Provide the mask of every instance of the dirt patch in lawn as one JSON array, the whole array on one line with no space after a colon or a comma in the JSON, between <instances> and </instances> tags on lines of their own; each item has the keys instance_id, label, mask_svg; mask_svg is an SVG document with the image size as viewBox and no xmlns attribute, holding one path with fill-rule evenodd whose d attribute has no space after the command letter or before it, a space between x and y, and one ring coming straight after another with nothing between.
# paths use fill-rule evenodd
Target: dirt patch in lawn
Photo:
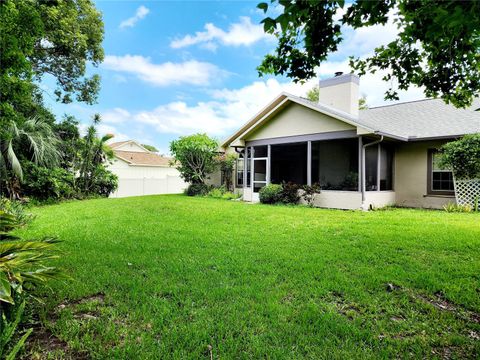
<instances>
[{"instance_id":1,"label":"dirt patch in lawn","mask_svg":"<svg viewBox=\"0 0 480 360\"><path fill-rule=\"evenodd\" d=\"M330 294L330 301L335 307L337 312L348 319L352 320L362 313L362 309L359 305L349 301L344 298L343 294L335 291Z\"/></svg>"},{"instance_id":2,"label":"dirt patch in lawn","mask_svg":"<svg viewBox=\"0 0 480 360\"><path fill-rule=\"evenodd\" d=\"M34 330L27 340L26 351L22 359L30 359L37 360L45 359L49 356L56 354L63 359L71 359L86 360L92 358L85 352L76 352L71 350L66 342L55 336L51 331L44 327L39 326L34 328Z\"/></svg>"},{"instance_id":3,"label":"dirt patch in lawn","mask_svg":"<svg viewBox=\"0 0 480 360\"><path fill-rule=\"evenodd\" d=\"M431 297L421 294L416 293L409 289L400 287L400 286L392 284L387 284L386 289L390 292L401 292L405 293L412 299L419 302L432 305L435 308L441 311L447 311L453 313L457 317L465 321L473 323L478 324L480 323L480 314L476 312L467 309L448 300L442 292L437 292Z\"/></svg>"}]
</instances>

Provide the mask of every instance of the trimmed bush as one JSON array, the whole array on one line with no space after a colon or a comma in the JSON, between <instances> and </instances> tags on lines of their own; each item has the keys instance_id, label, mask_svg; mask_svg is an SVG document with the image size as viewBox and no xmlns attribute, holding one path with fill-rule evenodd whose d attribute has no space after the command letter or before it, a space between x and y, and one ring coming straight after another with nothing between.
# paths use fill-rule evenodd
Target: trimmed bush
<instances>
[{"instance_id":1,"label":"trimmed bush","mask_svg":"<svg viewBox=\"0 0 480 360\"><path fill-rule=\"evenodd\" d=\"M282 185L276 184L270 184L265 186L260 189L259 194L260 202L264 204L274 204L282 201L283 192L283 188Z\"/></svg>"},{"instance_id":2,"label":"trimmed bush","mask_svg":"<svg viewBox=\"0 0 480 360\"><path fill-rule=\"evenodd\" d=\"M209 192L209 186L205 184L201 183L197 183L199 184L190 184L184 193L188 196L204 196L208 194Z\"/></svg>"}]
</instances>

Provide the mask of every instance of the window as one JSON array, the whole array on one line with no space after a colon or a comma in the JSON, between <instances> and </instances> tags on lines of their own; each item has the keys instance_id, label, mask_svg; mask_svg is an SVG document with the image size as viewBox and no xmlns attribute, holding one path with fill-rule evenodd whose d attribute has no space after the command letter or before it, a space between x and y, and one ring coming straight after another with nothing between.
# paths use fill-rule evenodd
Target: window
<instances>
[{"instance_id":1,"label":"window","mask_svg":"<svg viewBox=\"0 0 480 360\"><path fill-rule=\"evenodd\" d=\"M429 194L446 195L454 195L453 174L451 170L445 169L440 168L439 163L439 154L437 150L429 150L428 155L428 186L427 191Z\"/></svg>"},{"instance_id":2,"label":"window","mask_svg":"<svg viewBox=\"0 0 480 360\"><path fill-rule=\"evenodd\" d=\"M244 170L245 163L244 158L244 154L239 154L239 156L236 161L236 186L239 187L243 187L244 183L244 174L245 168Z\"/></svg>"},{"instance_id":3,"label":"window","mask_svg":"<svg viewBox=\"0 0 480 360\"><path fill-rule=\"evenodd\" d=\"M319 183L322 189L327 190L358 191L358 139L337 139L339 140L317 141L312 142L312 154L311 161L312 183Z\"/></svg>"}]
</instances>

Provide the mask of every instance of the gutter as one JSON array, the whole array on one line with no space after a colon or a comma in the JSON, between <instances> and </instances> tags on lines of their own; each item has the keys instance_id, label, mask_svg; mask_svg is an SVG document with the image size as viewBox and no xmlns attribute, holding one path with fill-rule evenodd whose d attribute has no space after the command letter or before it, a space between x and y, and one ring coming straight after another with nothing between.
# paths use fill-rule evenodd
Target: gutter
<instances>
[{"instance_id":1,"label":"gutter","mask_svg":"<svg viewBox=\"0 0 480 360\"><path fill-rule=\"evenodd\" d=\"M380 143L384 140L384 136L382 134L380 138L380 139L370 143L362 145L362 185L361 189L362 197L362 209L366 211L365 204L365 200L366 196L365 197L366 189L366 173L365 156L365 152L366 148Z\"/></svg>"}]
</instances>

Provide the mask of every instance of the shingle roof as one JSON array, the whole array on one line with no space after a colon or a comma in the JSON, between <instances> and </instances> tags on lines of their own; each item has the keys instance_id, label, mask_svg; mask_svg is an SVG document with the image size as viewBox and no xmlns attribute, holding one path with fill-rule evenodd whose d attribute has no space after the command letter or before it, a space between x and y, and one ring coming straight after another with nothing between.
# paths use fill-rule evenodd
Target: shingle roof
<instances>
[{"instance_id":1,"label":"shingle roof","mask_svg":"<svg viewBox=\"0 0 480 360\"><path fill-rule=\"evenodd\" d=\"M411 140L444 137L451 137L480 132L480 112L473 109L480 107L480 103L477 98L474 105L467 109L462 109L456 108L452 105L446 105L442 99L426 99L422 100L402 103L377 107L361 111L358 120L359 124L376 130L380 132Z\"/></svg>"},{"instance_id":2,"label":"shingle roof","mask_svg":"<svg viewBox=\"0 0 480 360\"><path fill-rule=\"evenodd\" d=\"M119 142L109 143L108 146L113 149L117 148L118 147L131 141L132 140L126 140L128 141L123 141Z\"/></svg>"},{"instance_id":3,"label":"shingle roof","mask_svg":"<svg viewBox=\"0 0 480 360\"><path fill-rule=\"evenodd\" d=\"M154 153L148 152L135 152L127 151L113 150L116 157L117 157L133 165L158 166L169 166L169 161L170 163L171 158L161 156Z\"/></svg>"}]
</instances>

